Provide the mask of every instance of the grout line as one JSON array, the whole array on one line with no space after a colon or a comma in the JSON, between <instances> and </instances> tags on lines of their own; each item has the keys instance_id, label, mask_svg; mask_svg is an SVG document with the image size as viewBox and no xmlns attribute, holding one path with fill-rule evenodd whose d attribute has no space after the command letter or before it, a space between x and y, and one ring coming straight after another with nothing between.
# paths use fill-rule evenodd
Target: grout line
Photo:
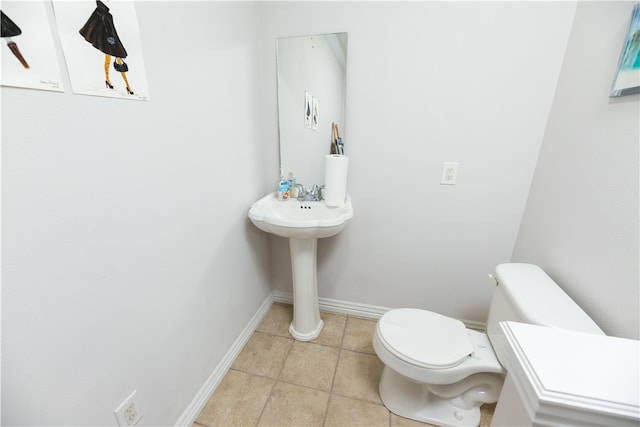
<instances>
[{"instance_id":1,"label":"grout line","mask_svg":"<svg viewBox=\"0 0 640 427\"><path fill-rule=\"evenodd\" d=\"M286 357L284 359L281 367L277 377L276 379L279 381L286 365L287 361L291 354L295 345L295 341L293 341L290 347Z\"/></svg>"},{"instance_id":2,"label":"grout line","mask_svg":"<svg viewBox=\"0 0 640 427\"><path fill-rule=\"evenodd\" d=\"M342 332L342 336L339 347L340 347L341 351L343 348L344 342L346 334L347 325L349 322L349 315L346 315L345 324Z\"/></svg>"},{"instance_id":3,"label":"grout line","mask_svg":"<svg viewBox=\"0 0 640 427\"><path fill-rule=\"evenodd\" d=\"M257 377L271 380L276 381L278 381L278 379L273 377L267 376L266 375L252 372L236 368L231 368L230 371L232 370L240 373L248 375Z\"/></svg>"},{"instance_id":4,"label":"grout line","mask_svg":"<svg viewBox=\"0 0 640 427\"><path fill-rule=\"evenodd\" d=\"M369 400L352 396L341 394L337 392L333 392L330 394L338 396L351 400L372 404L386 408L383 403L376 402Z\"/></svg>"},{"instance_id":5,"label":"grout line","mask_svg":"<svg viewBox=\"0 0 640 427\"><path fill-rule=\"evenodd\" d=\"M324 415L323 417L322 426L325 426L327 421L328 411L333 397L333 393L329 392L328 394L327 405L325 409Z\"/></svg>"},{"instance_id":6,"label":"grout line","mask_svg":"<svg viewBox=\"0 0 640 427\"><path fill-rule=\"evenodd\" d=\"M255 426L258 426L260 421L269 402L271 396L275 387L279 380L275 379L273 385L266 399L265 398L265 403L262 408L259 415L256 420Z\"/></svg>"},{"instance_id":7,"label":"grout line","mask_svg":"<svg viewBox=\"0 0 640 427\"><path fill-rule=\"evenodd\" d=\"M289 340L295 340L290 336L286 336L273 333L270 332L258 331L257 330L252 333L254 334L261 334L268 335L276 337L283 338Z\"/></svg>"},{"instance_id":8,"label":"grout line","mask_svg":"<svg viewBox=\"0 0 640 427\"><path fill-rule=\"evenodd\" d=\"M276 378L263 407L258 417L256 422L256 426L259 424L260 420L264 414L265 409L269 402L275 388L279 382L285 382L280 380L283 371L287 361L293 349L295 342L293 342L290 347L286 357L284 359L281 367L278 373Z\"/></svg>"},{"instance_id":9,"label":"grout line","mask_svg":"<svg viewBox=\"0 0 640 427\"><path fill-rule=\"evenodd\" d=\"M344 327L342 329L342 334L338 348L339 352L338 351L338 356L336 359L336 364L335 364L333 376L329 390L329 397L327 406L325 410L325 414L323 420L323 427L326 423L326 419L328 414L329 407L334 393L333 389L335 384L335 381L337 376L337 372L343 350L343 346L346 333L346 329L348 320L348 314L345 319Z\"/></svg>"}]
</instances>

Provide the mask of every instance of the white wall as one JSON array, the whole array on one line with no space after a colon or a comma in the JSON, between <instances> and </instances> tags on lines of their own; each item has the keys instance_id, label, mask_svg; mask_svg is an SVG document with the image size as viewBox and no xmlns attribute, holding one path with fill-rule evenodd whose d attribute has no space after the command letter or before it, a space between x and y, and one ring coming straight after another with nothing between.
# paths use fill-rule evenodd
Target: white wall
<instances>
[{"instance_id":1,"label":"white wall","mask_svg":"<svg viewBox=\"0 0 640 427\"><path fill-rule=\"evenodd\" d=\"M275 150L274 166L277 161L277 146L267 147L261 141L259 62L257 9L254 3L182 2L136 2L152 101L136 102L2 87L2 425L117 425L113 411L135 388L138 407L144 416L140 425L171 425L176 421L269 293L266 236L250 224L245 215L250 204L269 189L264 157Z\"/></svg>"},{"instance_id":2,"label":"white wall","mask_svg":"<svg viewBox=\"0 0 640 427\"><path fill-rule=\"evenodd\" d=\"M609 99L608 94L635 1L622 2L579 2L547 128L513 257L514 261L536 262L549 273L593 318L610 335L638 339L640 314L639 187L640 95Z\"/></svg>"},{"instance_id":3,"label":"white wall","mask_svg":"<svg viewBox=\"0 0 640 427\"><path fill-rule=\"evenodd\" d=\"M346 153L351 157L348 186L356 216L341 235L318 242L319 296L389 307L411 306L435 310L447 315L474 321L485 322L492 289L485 276L498 264L510 260L555 89L575 9L573 2L349 2L341 3L288 2L262 4L262 50L268 54L276 37L348 31L347 102L344 135ZM286 239L271 238L272 284L278 290L291 291L291 276ZM457 186L439 186L443 161L460 161ZM269 98L275 92L275 52L262 57ZM266 123L278 121L274 103L265 106ZM277 141L277 131L269 125L265 133L269 141Z\"/></svg>"}]
</instances>

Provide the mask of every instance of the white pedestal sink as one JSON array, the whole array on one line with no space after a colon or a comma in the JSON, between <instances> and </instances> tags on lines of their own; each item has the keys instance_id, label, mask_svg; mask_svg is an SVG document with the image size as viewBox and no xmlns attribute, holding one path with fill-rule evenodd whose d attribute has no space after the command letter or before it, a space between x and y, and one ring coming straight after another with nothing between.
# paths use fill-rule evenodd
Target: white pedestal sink
<instances>
[{"instance_id":1,"label":"white pedestal sink","mask_svg":"<svg viewBox=\"0 0 640 427\"><path fill-rule=\"evenodd\" d=\"M323 326L319 313L317 290L317 239L336 235L342 231L347 223L354 215L350 197L346 197L344 205L337 207L329 207L322 201L301 201L295 200L279 201L274 191L251 205L248 216L255 226L266 232L289 238L293 280L294 306L294 316L288 332L299 341L311 341L319 336Z\"/></svg>"}]
</instances>

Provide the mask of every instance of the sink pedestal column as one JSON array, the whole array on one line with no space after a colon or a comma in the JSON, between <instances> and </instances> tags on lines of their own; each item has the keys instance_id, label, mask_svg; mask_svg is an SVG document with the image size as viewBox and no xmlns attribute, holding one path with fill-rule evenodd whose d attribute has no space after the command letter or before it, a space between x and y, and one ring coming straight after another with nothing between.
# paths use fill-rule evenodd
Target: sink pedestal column
<instances>
[{"instance_id":1,"label":"sink pedestal column","mask_svg":"<svg viewBox=\"0 0 640 427\"><path fill-rule=\"evenodd\" d=\"M310 341L318 338L323 327L323 321L320 319L317 290L317 238L289 238L292 268L294 301L293 306L293 320L289 328L289 332L297 341Z\"/></svg>"}]
</instances>

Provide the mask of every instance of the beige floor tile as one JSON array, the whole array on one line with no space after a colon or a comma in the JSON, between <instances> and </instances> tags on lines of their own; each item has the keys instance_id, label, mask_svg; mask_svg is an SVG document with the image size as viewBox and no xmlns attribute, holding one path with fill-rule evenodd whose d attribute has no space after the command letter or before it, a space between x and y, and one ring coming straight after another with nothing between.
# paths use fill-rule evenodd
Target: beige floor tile
<instances>
[{"instance_id":1,"label":"beige floor tile","mask_svg":"<svg viewBox=\"0 0 640 427\"><path fill-rule=\"evenodd\" d=\"M372 403L340 396L333 394L330 398L329 406L324 426L370 426L368 427L380 426L389 427L389 412L384 406Z\"/></svg>"},{"instance_id":2,"label":"beige floor tile","mask_svg":"<svg viewBox=\"0 0 640 427\"><path fill-rule=\"evenodd\" d=\"M291 339L258 332L255 332L251 337L233 364L232 368L249 373L261 375L276 379L280 373L293 344L293 340Z\"/></svg>"},{"instance_id":3,"label":"beige floor tile","mask_svg":"<svg viewBox=\"0 0 640 427\"><path fill-rule=\"evenodd\" d=\"M349 316L346 325L343 343L342 347L345 349L371 354L375 354L372 343L373 334L377 323L375 320L368 320Z\"/></svg>"},{"instance_id":4,"label":"beige floor tile","mask_svg":"<svg viewBox=\"0 0 640 427\"><path fill-rule=\"evenodd\" d=\"M195 421L194 423L209 426L242 426L255 425L274 386L275 380L233 370L229 370Z\"/></svg>"},{"instance_id":5,"label":"beige floor tile","mask_svg":"<svg viewBox=\"0 0 640 427\"><path fill-rule=\"evenodd\" d=\"M379 396L378 390L378 386L380 378L384 365L376 356L343 350L340 354L332 392L344 396L368 401L380 404L382 403Z\"/></svg>"},{"instance_id":6,"label":"beige floor tile","mask_svg":"<svg viewBox=\"0 0 640 427\"><path fill-rule=\"evenodd\" d=\"M325 392L282 382L278 382L275 386L268 400L263 413L258 422L258 426L321 426L323 422L328 402L329 393Z\"/></svg>"},{"instance_id":7,"label":"beige floor tile","mask_svg":"<svg viewBox=\"0 0 640 427\"><path fill-rule=\"evenodd\" d=\"M280 380L300 385L325 391L329 391L331 387L337 363L339 353L340 349L312 343L305 343L296 341L286 361L283 369L280 375Z\"/></svg>"},{"instance_id":8,"label":"beige floor tile","mask_svg":"<svg viewBox=\"0 0 640 427\"><path fill-rule=\"evenodd\" d=\"M489 427L491 424L492 419L496 406L497 403L493 403L491 404L485 404L480 407L481 413L481 418L480 427Z\"/></svg>"},{"instance_id":9,"label":"beige floor tile","mask_svg":"<svg viewBox=\"0 0 640 427\"><path fill-rule=\"evenodd\" d=\"M267 333L289 338L290 336L288 329L293 317L293 306L289 305L274 303L256 329L255 331Z\"/></svg>"},{"instance_id":10,"label":"beige floor tile","mask_svg":"<svg viewBox=\"0 0 640 427\"><path fill-rule=\"evenodd\" d=\"M334 347L339 347L341 344L347 319L347 315L343 315L325 312L321 312L320 315L324 323L323 329L320 335L313 343L326 345Z\"/></svg>"}]
</instances>

